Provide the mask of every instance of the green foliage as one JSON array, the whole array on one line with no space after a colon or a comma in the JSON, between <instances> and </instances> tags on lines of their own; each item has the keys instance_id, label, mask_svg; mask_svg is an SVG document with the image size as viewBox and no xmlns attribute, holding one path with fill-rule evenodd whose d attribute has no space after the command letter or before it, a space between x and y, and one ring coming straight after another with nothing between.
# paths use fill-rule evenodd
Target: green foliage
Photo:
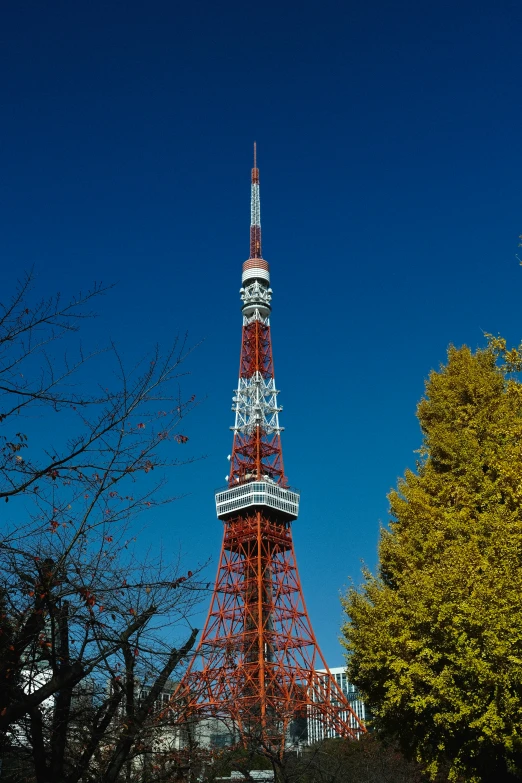
<instances>
[{"instance_id":1,"label":"green foliage","mask_svg":"<svg viewBox=\"0 0 522 783\"><path fill-rule=\"evenodd\" d=\"M449 349L447 364L431 374L417 412L424 438L416 473L408 470L389 497L392 517L389 528L381 530L378 576L365 572L362 590L350 589L343 603L348 620L343 629L351 679L362 689L373 711L375 728L385 735L397 737L403 748L423 763L432 777L449 764L449 780L485 781L517 779L522 771L522 384L512 374L522 369L522 348L508 350L504 339L488 336L488 347L473 354L467 347Z\"/></svg>"}]
</instances>

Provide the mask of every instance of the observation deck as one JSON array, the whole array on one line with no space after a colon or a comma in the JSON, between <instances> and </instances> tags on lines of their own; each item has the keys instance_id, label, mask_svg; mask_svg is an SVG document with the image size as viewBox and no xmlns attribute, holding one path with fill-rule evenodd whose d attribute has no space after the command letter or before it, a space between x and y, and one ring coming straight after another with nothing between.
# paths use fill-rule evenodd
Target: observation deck
<instances>
[{"instance_id":1,"label":"observation deck","mask_svg":"<svg viewBox=\"0 0 522 783\"><path fill-rule=\"evenodd\" d=\"M217 517L224 520L249 507L264 507L278 511L288 520L294 519L298 517L300 495L295 489L288 489L268 480L256 480L229 488L225 488L217 491L215 496Z\"/></svg>"}]
</instances>

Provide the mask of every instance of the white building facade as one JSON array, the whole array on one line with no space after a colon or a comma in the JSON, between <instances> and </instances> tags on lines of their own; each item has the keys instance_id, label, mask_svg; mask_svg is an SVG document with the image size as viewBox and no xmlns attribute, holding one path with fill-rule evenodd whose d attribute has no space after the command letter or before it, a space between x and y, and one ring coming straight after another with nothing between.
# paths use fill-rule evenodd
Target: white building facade
<instances>
[{"instance_id":1,"label":"white building facade","mask_svg":"<svg viewBox=\"0 0 522 783\"><path fill-rule=\"evenodd\" d=\"M345 667L335 667L330 669L330 673L343 693L350 705L352 710L363 724L367 724L368 716L367 710L358 690L356 686L349 682ZM338 737L340 735L333 729L325 729L321 722L310 715L308 719L307 731L308 735L308 744L312 744L327 739ZM353 715L346 711L341 713L343 719L355 730L359 728ZM326 674L326 670L317 670L321 674Z\"/></svg>"}]
</instances>

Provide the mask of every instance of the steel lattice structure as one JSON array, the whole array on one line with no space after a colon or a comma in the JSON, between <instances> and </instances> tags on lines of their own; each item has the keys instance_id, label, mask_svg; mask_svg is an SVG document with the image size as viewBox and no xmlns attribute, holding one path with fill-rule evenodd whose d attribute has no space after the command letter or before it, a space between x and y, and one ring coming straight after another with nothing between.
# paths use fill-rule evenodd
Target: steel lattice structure
<instances>
[{"instance_id":1,"label":"steel lattice structure","mask_svg":"<svg viewBox=\"0 0 522 783\"><path fill-rule=\"evenodd\" d=\"M232 401L235 417L232 455L228 487L216 493L217 516L224 522L224 535L217 577L208 616L197 651L178 693L194 712L228 721L243 741L257 740L284 749L292 726L315 721L315 735L356 737L365 730L331 675L314 636L303 597L293 545L291 523L298 517L299 493L289 487L284 473L277 394L274 377L270 327L271 297L269 266L261 254L259 179L255 147L251 186L250 258L243 265L241 296L243 321L239 382Z\"/></svg>"}]
</instances>

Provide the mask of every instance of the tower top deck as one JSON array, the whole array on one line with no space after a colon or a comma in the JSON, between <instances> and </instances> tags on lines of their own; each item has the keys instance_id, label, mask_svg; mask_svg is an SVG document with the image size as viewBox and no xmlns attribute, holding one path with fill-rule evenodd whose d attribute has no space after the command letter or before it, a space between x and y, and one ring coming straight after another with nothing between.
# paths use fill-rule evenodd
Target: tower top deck
<instances>
[{"instance_id":1,"label":"tower top deck","mask_svg":"<svg viewBox=\"0 0 522 783\"><path fill-rule=\"evenodd\" d=\"M298 518L300 496L298 490L282 487L270 480L254 480L229 488L224 488L216 492L216 510L218 518L224 520L236 514L240 511L249 508L271 509L278 512L285 519L292 520Z\"/></svg>"}]
</instances>

